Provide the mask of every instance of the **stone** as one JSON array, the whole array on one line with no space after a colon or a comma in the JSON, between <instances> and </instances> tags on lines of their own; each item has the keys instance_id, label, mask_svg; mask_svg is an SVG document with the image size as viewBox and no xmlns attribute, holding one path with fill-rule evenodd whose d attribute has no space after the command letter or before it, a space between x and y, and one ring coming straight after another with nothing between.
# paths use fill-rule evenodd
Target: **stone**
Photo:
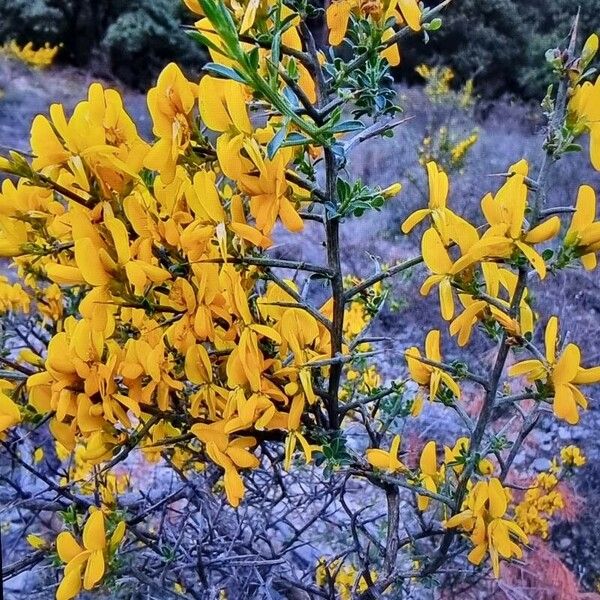
<instances>
[{"instance_id":1,"label":"stone","mask_svg":"<svg viewBox=\"0 0 600 600\"><path fill-rule=\"evenodd\" d=\"M537 472L541 472L545 471L549 469L551 465L551 461L546 458L541 458L541 457L535 459L532 464L532 468Z\"/></svg>"}]
</instances>

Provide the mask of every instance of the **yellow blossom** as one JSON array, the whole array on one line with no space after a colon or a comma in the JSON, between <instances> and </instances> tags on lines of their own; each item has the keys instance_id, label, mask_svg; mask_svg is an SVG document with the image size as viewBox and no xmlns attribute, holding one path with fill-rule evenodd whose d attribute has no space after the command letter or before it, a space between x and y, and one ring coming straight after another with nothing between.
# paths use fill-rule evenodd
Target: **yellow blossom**
<instances>
[{"instance_id":1,"label":"yellow blossom","mask_svg":"<svg viewBox=\"0 0 600 600\"><path fill-rule=\"evenodd\" d=\"M509 369L509 375L513 377L525 376L529 382L539 381L547 383L551 386L551 392L554 399L553 406L555 415L571 424L576 424L579 420L578 407L587 408L587 400L576 385L600 382L600 367L588 369L581 367L580 363L581 357L579 347L573 343L569 343L557 357L558 333L558 318L554 316L548 320L545 332L545 361L538 359L531 359L519 362Z\"/></svg>"},{"instance_id":2,"label":"yellow blossom","mask_svg":"<svg viewBox=\"0 0 600 600\"><path fill-rule=\"evenodd\" d=\"M399 452L401 440L400 435L395 435L392 441L389 451L385 451L380 449L366 449L366 456L367 460L373 467L393 473L408 470L404 464L399 458Z\"/></svg>"},{"instance_id":3,"label":"yellow blossom","mask_svg":"<svg viewBox=\"0 0 600 600\"><path fill-rule=\"evenodd\" d=\"M116 527L110 539L106 537L104 514L99 510L95 510L88 518L83 529L82 545L68 532L63 532L58 535L56 542L57 552L62 562L66 564L63 578L58 588L56 596L57 600L71 600L82 590L92 590L102 579L106 570L106 562L108 557L118 546L121 542L125 533L125 524L122 520Z\"/></svg>"},{"instance_id":4,"label":"yellow blossom","mask_svg":"<svg viewBox=\"0 0 600 600\"><path fill-rule=\"evenodd\" d=\"M496 477L476 483L470 490L463 504L462 511L449 519L444 523L447 528L459 528L468 533L474 547L468 555L468 560L478 566L489 552L494 574L497 579L500 573L500 559L522 558L522 550L516 542L528 543L528 538L521 528L512 520L505 516L508 508L507 497L507 491Z\"/></svg>"}]
</instances>

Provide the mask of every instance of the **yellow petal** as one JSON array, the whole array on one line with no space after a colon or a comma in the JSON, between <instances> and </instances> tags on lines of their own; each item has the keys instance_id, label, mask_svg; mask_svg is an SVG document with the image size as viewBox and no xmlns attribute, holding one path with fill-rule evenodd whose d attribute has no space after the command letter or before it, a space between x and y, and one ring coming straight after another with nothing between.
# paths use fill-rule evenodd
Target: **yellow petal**
<instances>
[{"instance_id":1,"label":"yellow petal","mask_svg":"<svg viewBox=\"0 0 600 600\"><path fill-rule=\"evenodd\" d=\"M423 234L421 247L424 260L428 268L435 274L445 274L449 273L452 267L452 262L444 245L437 231L431 228Z\"/></svg>"},{"instance_id":2,"label":"yellow petal","mask_svg":"<svg viewBox=\"0 0 600 600\"><path fill-rule=\"evenodd\" d=\"M577 405L572 392L568 385L561 385L555 388L555 396L553 405L554 413L557 418L562 419L572 425L579 423L579 414L577 409Z\"/></svg>"},{"instance_id":3,"label":"yellow petal","mask_svg":"<svg viewBox=\"0 0 600 600\"><path fill-rule=\"evenodd\" d=\"M491 478L488 486L489 498L489 505L490 515L494 518L498 518L503 516L507 509L507 500L505 491L500 481L496 478Z\"/></svg>"},{"instance_id":4,"label":"yellow petal","mask_svg":"<svg viewBox=\"0 0 600 600\"><path fill-rule=\"evenodd\" d=\"M421 11L416 0L398 0L398 6L406 23L412 30L417 31L421 30Z\"/></svg>"},{"instance_id":5,"label":"yellow petal","mask_svg":"<svg viewBox=\"0 0 600 600\"><path fill-rule=\"evenodd\" d=\"M467 556L467 558L472 564L477 565L481 564L487 552L487 544L480 544L482 545L475 546L470 552Z\"/></svg>"},{"instance_id":6,"label":"yellow petal","mask_svg":"<svg viewBox=\"0 0 600 600\"><path fill-rule=\"evenodd\" d=\"M232 507L238 507L240 502L243 499L245 491L244 485L242 479L237 470L230 468L225 471L224 482L227 498Z\"/></svg>"},{"instance_id":7,"label":"yellow petal","mask_svg":"<svg viewBox=\"0 0 600 600\"><path fill-rule=\"evenodd\" d=\"M526 243L534 244L541 243L549 240L556 236L560 232L561 222L559 216L554 216L537 226L526 234L525 239Z\"/></svg>"},{"instance_id":8,"label":"yellow petal","mask_svg":"<svg viewBox=\"0 0 600 600\"><path fill-rule=\"evenodd\" d=\"M520 249L527 259L532 265L540 277L540 279L544 279L547 272L546 265L541 255L536 252L532 247L520 241L516 241L516 246Z\"/></svg>"},{"instance_id":9,"label":"yellow petal","mask_svg":"<svg viewBox=\"0 0 600 600\"><path fill-rule=\"evenodd\" d=\"M590 384L600 382L600 365L589 369L581 368L579 369L576 376L573 380L573 383L580 384Z\"/></svg>"},{"instance_id":10,"label":"yellow petal","mask_svg":"<svg viewBox=\"0 0 600 600\"><path fill-rule=\"evenodd\" d=\"M439 285L439 294L441 310L441 313L444 320L449 321L454 317L454 302L452 288L449 278L444 278Z\"/></svg>"},{"instance_id":11,"label":"yellow petal","mask_svg":"<svg viewBox=\"0 0 600 600\"><path fill-rule=\"evenodd\" d=\"M95 247L93 241L89 238L80 238L75 241L74 245L75 259L78 267L83 277L87 283L93 286L100 286L108 284L111 279L109 275L105 270L99 256L99 248Z\"/></svg>"},{"instance_id":12,"label":"yellow petal","mask_svg":"<svg viewBox=\"0 0 600 600\"><path fill-rule=\"evenodd\" d=\"M421 471L427 475L434 476L437 472L436 443L432 440L425 445L421 454L420 461L420 465Z\"/></svg>"},{"instance_id":13,"label":"yellow petal","mask_svg":"<svg viewBox=\"0 0 600 600\"><path fill-rule=\"evenodd\" d=\"M419 209L411 214L402 224L401 229L403 233L407 234L426 217L432 212L428 209Z\"/></svg>"},{"instance_id":14,"label":"yellow petal","mask_svg":"<svg viewBox=\"0 0 600 600\"><path fill-rule=\"evenodd\" d=\"M366 449L366 455L367 461L373 466L380 469L385 470L390 469L390 454L384 450L378 449Z\"/></svg>"},{"instance_id":15,"label":"yellow petal","mask_svg":"<svg viewBox=\"0 0 600 600\"><path fill-rule=\"evenodd\" d=\"M343 41L347 28L352 5L350 0L338 0L331 3L327 9L326 14L327 25L330 31L329 34L329 44L333 46L337 46Z\"/></svg>"},{"instance_id":16,"label":"yellow petal","mask_svg":"<svg viewBox=\"0 0 600 600\"><path fill-rule=\"evenodd\" d=\"M56 600L71 600L77 596L81 590L82 585L81 570L81 565L80 568L71 570L68 574L65 574L56 592Z\"/></svg>"},{"instance_id":17,"label":"yellow petal","mask_svg":"<svg viewBox=\"0 0 600 600\"><path fill-rule=\"evenodd\" d=\"M104 549L106 545L106 538L104 522L104 516L101 510L96 510L91 514L86 523L83 530L83 542L86 549L92 551Z\"/></svg>"},{"instance_id":18,"label":"yellow petal","mask_svg":"<svg viewBox=\"0 0 600 600\"><path fill-rule=\"evenodd\" d=\"M577 345L570 343L565 348L555 366L552 373L552 379L555 384L567 383L573 381L578 373L581 356L580 351Z\"/></svg>"},{"instance_id":19,"label":"yellow petal","mask_svg":"<svg viewBox=\"0 0 600 600\"><path fill-rule=\"evenodd\" d=\"M101 580L104 575L105 569L105 564L103 552L102 550L97 550L92 552L87 562L84 574L83 585L84 589L90 590Z\"/></svg>"},{"instance_id":20,"label":"yellow petal","mask_svg":"<svg viewBox=\"0 0 600 600\"><path fill-rule=\"evenodd\" d=\"M533 373L539 370L543 371L544 365L538 360L533 359L529 360L522 361L511 366L508 371L509 376L513 377L517 377Z\"/></svg>"},{"instance_id":21,"label":"yellow petal","mask_svg":"<svg viewBox=\"0 0 600 600\"><path fill-rule=\"evenodd\" d=\"M123 222L113 217L105 217L105 224L111 235L116 251L119 265L123 266L130 260L131 256L130 254L129 241L127 230Z\"/></svg>"},{"instance_id":22,"label":"yellow petal","mask_svg":"<svg viewBox=\"0 0 600 600\"><path fill-rule=\"evenodd\" d=\"M65 563L69 562L83 551L83 549L76 541L70 532L61 532L56 539L56 546L59 557Z\"/></svg>"}]
</instances>

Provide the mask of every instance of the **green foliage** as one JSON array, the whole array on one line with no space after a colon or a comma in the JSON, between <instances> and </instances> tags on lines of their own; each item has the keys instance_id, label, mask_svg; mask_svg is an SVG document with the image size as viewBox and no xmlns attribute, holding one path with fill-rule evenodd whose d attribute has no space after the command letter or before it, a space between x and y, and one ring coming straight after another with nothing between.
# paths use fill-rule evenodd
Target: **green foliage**
<instances>
[{"instance_id":1,"label":"green foliage","mask_svg":"<svg viewBox=\"0 0 600 600\"><path fill-rule=\"evenodd\" d=\"M64 15L59 9L51 6L44 0L0 0L0 13L2 17L0 21L0 41L4 42L13 39L22 44L31 41L37 46L48 42L54 45L62 41L64 34Z\"/></svg>"},{"instance_id":2,"label":"green foliage","mask_svg":"<svg viewBox=\"0 0 600 600\"><path fill-rule=\"evenodd\" d=\"M182 31L176 4L169 0L144 0L138 3L139 7L134 10L129 9L121 14L107 29L102 45L107 51L113 72L123 81L141 88L146 88L166 63L176 61L185 67L200 66L203 61L198 46Z\"/></svg>"},{"instance_id":3,"label":"green foliage","mask_svg":"<svg viewBox=\"0 0 600 600\"><path fill-rule=\"evenodd\" d=\"M419 44L416 52L405 53L405 59L402 66L407 77L414 77L414 68L422 62L448 64L463 81L474 76L478 93L491 97L507 92L513 93L528 99L543 96L551 78L551 69L544 59L545 50L556 47L565 40L579 5L581 9L580 34L582 40L594 31L600 31L600 0L582 0L575 2L568 0L531 0L527 2L516 0L463 0L452 3L442 16L443 26L430 36L428 44Z\"/></svg>"},{"instance_id":4,"label":"green foliage","mask_svg":"<svg viewBox=\"0 0 600 600\"><path fill-rule=\"evenodd\" d=\"M30 41L37 47L49 42L53 45L62 44L62 49L58 59L79 66L86 66L95 55L106 54L111 70L126 83L142 88L147 87L162 67L171 60L178 61L183 67L201 66L202 56L196 45L188 37L182 29L184 11L177 0L0 0L0 43L13 39L23 45Z\"/></svg>"}]
</instances>

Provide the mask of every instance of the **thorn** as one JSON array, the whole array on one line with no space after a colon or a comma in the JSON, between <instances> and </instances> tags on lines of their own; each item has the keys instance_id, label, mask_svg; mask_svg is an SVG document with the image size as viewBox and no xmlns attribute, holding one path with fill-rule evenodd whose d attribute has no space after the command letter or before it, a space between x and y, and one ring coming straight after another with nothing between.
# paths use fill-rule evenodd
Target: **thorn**
<instances>
[{"instance_id":1,"label":"thorn","mask_svg":"<svg viewBox=\"0 0 600 600\"><path fill-rule=\"evenodd\" d=\"M579 5L577 13L574 19L572 27L570 36L570 40L568 48L569 60L571 60L574 58L577 42L578 33L581 10L581 8Z\"/></svg>"}]
</instances>

